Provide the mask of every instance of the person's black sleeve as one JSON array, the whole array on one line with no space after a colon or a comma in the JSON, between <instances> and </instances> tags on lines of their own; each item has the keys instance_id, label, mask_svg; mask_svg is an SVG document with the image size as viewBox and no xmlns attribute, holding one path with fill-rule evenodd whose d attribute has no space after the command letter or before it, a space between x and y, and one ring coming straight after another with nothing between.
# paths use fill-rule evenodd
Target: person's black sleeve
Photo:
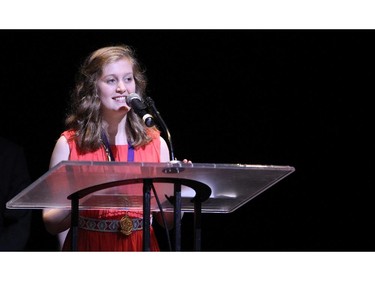
<instances>
[{"instance_id":1,"label":"person's black sleeve","mask_svg":"<svg viewBox=\"0 0 375 281\"><path fill-rule=\"evenodd\" d=\"M25 156L22 148L14 144L0 138L0 201L1 205L0 224L0 251L24 251L30 234L31 218L31 211L26 209L6 209L6 203L30 184L30 177Z\"/></svg>"}]
</instances>

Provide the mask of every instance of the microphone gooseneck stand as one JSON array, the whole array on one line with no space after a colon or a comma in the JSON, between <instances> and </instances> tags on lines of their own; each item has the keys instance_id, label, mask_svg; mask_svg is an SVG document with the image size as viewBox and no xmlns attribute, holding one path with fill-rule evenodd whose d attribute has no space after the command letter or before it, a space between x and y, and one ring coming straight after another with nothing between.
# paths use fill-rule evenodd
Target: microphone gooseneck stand
<instances>
[{"instance_id":1,"label":"microphone gooseneck stand","mask_svg":"<svg viewBox=\"0 0 375 281\"><path fill-rule=\"evenodd\" d=\"M148 109L155 118L156 118L157 122L161 128L162 132L164 132L169 150L171 161L175 160L173 144L172 143L172 138L169 130L160 113L157 109L153 100L151 97L147 96L145 99L145 103ZM174 213L174 222L175 244L175 250L178 251L180 250L181 230L181 191L179 187L175 183L174 190L174 198L176 199L173 203L175 208ZM160 205L159 207L167 236L167 239L171 250L171 246L169 236L169 232L166 223L164 213ZM152 187L156 198L158 198L155 190L153 186Z\"/></svg>"},{"instance_id":2,"label":"microphone gooseneck stand","mask_svg":"<svg viewBox=\"0 0 375 281\"><path fill-rule=\"evenodd\" d=\"M173 198L167 196L167 198L174 206L175 250L180 252L181 230L181 207L182 203L181 198L181 184L175 183L174 186L174 194ZM196 190L196 196L191 200L194 204L194 248L197 252L201 250L201 205L203 201L207 200L209 196L203 199L202 195L198 195L199 192ZM172 161L176 159L174 155L174 150L173 148L171 134L159 112L156 108L154 101L151 97L147 96L145 99L145 103L152 115L156 118L157 122L161 127L162 131L165 133L167 140L166 139L170 152L170 158ZM177 173L181 172L185 169L176 167L169 172ZM153 189L156 198L158 197ZM161 208L160 209L163 217L163 212Z\"/></svg>"},{"instance_id":3,"label":"microphone gooseneck stand","mask_svg":"<svg viewBox=\"0 0 375 281\"><path fill-rule=\"evenodd\" d=\"M167 138L167 141L166 139L170 152L170 158L171 160L175 160L174 151L172 143L172 140L170 132L165 123L158 110L156 109L155 104L152 98L148 96L148 97L145 98L145 102L148 108L151 112L153 116L157 119L157 123L160 125L162 130L165 134Z\"/></svg>"}]
</instances>

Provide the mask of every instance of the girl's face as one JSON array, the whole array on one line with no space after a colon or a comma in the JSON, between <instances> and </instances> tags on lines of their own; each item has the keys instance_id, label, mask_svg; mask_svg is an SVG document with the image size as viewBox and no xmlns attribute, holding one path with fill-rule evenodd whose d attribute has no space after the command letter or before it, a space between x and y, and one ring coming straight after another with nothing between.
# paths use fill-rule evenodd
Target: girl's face
<instances>
[{"instance_id":1,"label":"girl's face","mask_svg":"<svg viewBox=\"0 0 375 281\"><path fill-rule=\"evenodd\" d=\"M128 59L124 58L114 62L110 63L103 68L103 72L97 83L100 98L103 112L118 112L127 113L130 108L126 102L126 98L130 93L135 93L136 87L134 78L133 73L133 68L131 63Z\"/></svg>"}]
</instances>

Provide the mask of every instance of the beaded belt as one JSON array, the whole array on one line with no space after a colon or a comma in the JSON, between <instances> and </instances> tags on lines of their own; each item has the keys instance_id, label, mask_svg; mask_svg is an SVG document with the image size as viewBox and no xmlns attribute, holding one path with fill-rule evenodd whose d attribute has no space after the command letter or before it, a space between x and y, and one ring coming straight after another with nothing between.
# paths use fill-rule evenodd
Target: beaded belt
<instances>
[{"instance_id":1,"label":"beaded belt","mask_svg":"<svg viewBox=\"0 0 375 281\"><path fill-rule=\"evenodd\" d=\"M93 231L106 232L120 232L126 235L130 235L134 231L143 229L143 218L130 218L127 216L125 216L119 220L105 220L89 218L79 216L79 228Z\"/></svg>"}]
</instances>

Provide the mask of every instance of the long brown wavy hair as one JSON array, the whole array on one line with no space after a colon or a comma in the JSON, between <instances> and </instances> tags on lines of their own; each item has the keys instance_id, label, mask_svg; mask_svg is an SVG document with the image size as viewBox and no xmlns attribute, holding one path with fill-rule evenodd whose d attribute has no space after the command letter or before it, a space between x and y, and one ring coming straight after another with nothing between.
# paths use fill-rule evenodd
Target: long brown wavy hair
<instances>
[{"instance_id":1,"label":"long brown wavy hair","mask_svg":"<svg viewBox=\"0 0 375 281\"><path fill-rule=\"evenodd\" d=\"M76 84L71 96L71 109L65 121L67 128L76 131L74 138L81 152L88 152L98 150L102 144L101 135L104 133L102 117L100 112L101 103L97 86L97 80L101 77L103 69L106 65L124 58L128 59L132 65L136 88L136 92L143 98L145 97L145 92L147 81L144 71L141 66L136 57L135 52L132 47L125 45L119 45L115 46L110 46L101 48L91 53L84 61L79 70L76 80ZM144 145L148 143L152 140L151 134L158 131L156 127L148 128L141 119L137 116L132 109L127 114L126 127L126 131L128 138L128 142L136 148Z\"/></svg>"}]
</instances>

